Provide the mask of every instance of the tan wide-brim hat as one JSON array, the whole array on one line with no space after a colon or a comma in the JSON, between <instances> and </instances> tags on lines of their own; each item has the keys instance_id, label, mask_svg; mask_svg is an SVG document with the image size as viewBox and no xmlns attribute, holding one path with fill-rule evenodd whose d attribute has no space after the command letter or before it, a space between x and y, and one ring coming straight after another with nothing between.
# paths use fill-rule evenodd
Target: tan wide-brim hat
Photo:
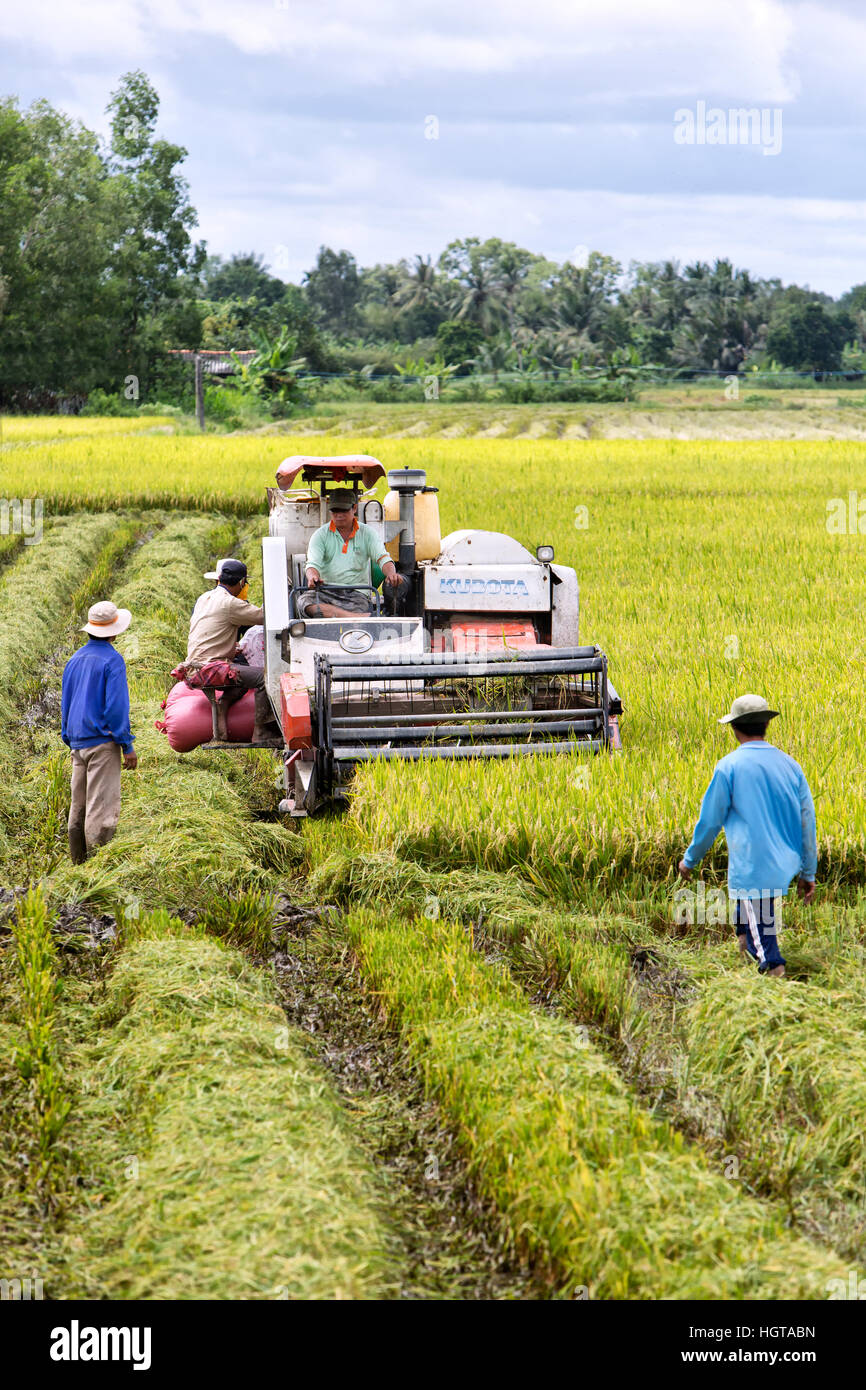
<instances>
[{"instance_id":1,"label":"tan wide-brim hat","mask_svg":"<svg viewBox=\"0 0 866 1390\"><path fill-rule=\"evenodd\" d=\"M88 616L88 621L81 630L95 637L108 638L119 635L129 627L132 616L130 610L120 609L111 601L101 601L89 607Z\"/></svg>"},{"instance_id":2,"label":"tan wide-brim hat","mask_svg":"<svg viewBox=\"0 0 866 1390\"><path fill-rule=\"evenodd\" d=\"M734 699L728 714L720 718L718 722L722 724L727 724L737 721L748 721L761 722L778 716L779 712L769 708L767 701L762 697L752 693L748 693Z\"/></svg>"}]
</instances>

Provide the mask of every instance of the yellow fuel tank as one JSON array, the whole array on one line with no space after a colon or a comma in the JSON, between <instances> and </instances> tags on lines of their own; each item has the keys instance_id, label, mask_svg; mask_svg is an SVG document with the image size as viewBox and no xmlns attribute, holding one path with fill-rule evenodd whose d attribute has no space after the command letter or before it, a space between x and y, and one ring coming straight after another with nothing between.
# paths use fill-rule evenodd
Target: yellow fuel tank
<instances>
[{"instance_id":1,"label":"yellow fuel tank","mask_svg":"<svg viewBox=\"0 0 866 1390\"><path fill-rule=\"evenodd\" d=\"M441 533L438 502L438 495L434 490L414 493L416 560L435 560L441 552ZM400 494L395 491L389 491L384 498L383 509L385 520L398 521L400 516L399 502ZM386 543L386 549L396 563L398 559L399 547L399 536Z\"/></svg>"}]
</instances>

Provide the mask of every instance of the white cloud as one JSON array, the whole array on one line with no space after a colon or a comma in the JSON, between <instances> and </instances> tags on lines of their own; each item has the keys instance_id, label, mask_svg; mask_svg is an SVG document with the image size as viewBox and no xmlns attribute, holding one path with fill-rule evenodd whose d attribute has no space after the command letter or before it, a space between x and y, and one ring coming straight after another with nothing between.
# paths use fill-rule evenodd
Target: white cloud
<instances>
[{"instance_id":1,"label":"white cloud","mask_svg":"<svg viewBox=\"0 0 866 1390\"><path fill-rule=\"evenodd\" d=\"M284 9L274 0L94 0L70 5L67 0L33 0L25 6L6 8L3 36L58 58L158 61L169 35L194 40L221 39L241 54L286 56L320 62L323 84L339 72L373 83L422 72L515 74L551 59L560 64L605 54L638 80L639 94L668 86L673 71L698 89L750 90L769 100L789 99L792 86L782 67L791 35L791 20L778 0L745 0L730 14L686 0L618 0L614 24L610 10L592 0L538 0L530 7L518 0L477 0L471 8L460 0L401 0L332 0L326 7L306 6L294 0Z\"/></svg>"},{"instance_id":2,"label":"white cloud","mask_svg":"<svg viewBox=\"0 0 866 1390\"><path fill-rule=\"evenodd\" d=\"M289 261L278 273L296 282L311 267L319 244L351 249L362 265L419 253L437 255L454 237L499 235L559 261L568 259L577 243L609 253L626 265L630 260L677 259L684 263L724 256L759 275L778 277L837 294L865 275L857 267L866 261L866 202L757 196L618 194L601 189L570 190L523 188L498 182L446 181L433 186L402 168L398 186L388 180L387 171L369 165L351 197L340 196L354 184L351 163L334 156L321 189L310 187L303 203L288 198L285 208L255 197L208 200L200 206L202 229L212 249L224 253L255 244L273 264L278 246L289 248Z\"/></svg>"},{"instance_id":3,"label":"white cloud","mask_svg":"<svg viewBox=\"0 0 866 1390\"><path fill-rule=\"evenodd\" d=\"M860 277L864 246L854 133L862 127L866 97L861 70L866 43L866 10L854 5L742 0L733 11L685 0L619 0L614 11L591 0L436 0L332 0L325 6L257 0L32 0L4 12L0 88L43 96L104 132L106 101L122 70L141 65L153 79L162 97L161 132L191 149L186 171L202 230L215 251L290 246L292 279L311 264L319 243L347 246L365 263L439 249L456 235L499 233L564 259L578 243L596 246L623 260L678 255L684 260L727 254L752 269L839 290ZM673 146L673 111L701 99L714 106L783 106L785 143L779 160L752 159L747 149L711 158ZM441 119L440 140L424 141L423 120L431 111ZM802 191L838 197L791 198Z\"/></svg>"}]
</instances>

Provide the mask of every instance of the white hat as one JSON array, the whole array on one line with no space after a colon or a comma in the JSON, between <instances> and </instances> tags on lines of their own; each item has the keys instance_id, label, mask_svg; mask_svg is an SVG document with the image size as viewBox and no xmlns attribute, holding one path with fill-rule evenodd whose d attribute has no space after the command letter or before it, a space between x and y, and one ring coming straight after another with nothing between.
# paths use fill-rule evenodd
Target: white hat
<instances>
[{"instance_id":1,"label":"white hat","mask_svg":"<svg viewBox=\"0 0 866 1390\"><path fill-rule=\"evenodd\" d=\"M219 580L223 565L232 557L226 557L217 561L216 570L205 572L203 577L213 580Z\"/></svg>"},{"instance_id":2,"label":"white hat","mask_svg":"<svg viewBox=\"0 0 866 1390\"><path fill-rule=\"evenodd\" d=\"M119 635L127 629L131 621L131 611L124 609L119 609L112 601L100 601L90 607L88 614L88 622L80 629L95 637L108 638Z\"/></svg>"},{"instance_id":3,"label":"white hat","mask_svg":"<svg viewBox=\"0 0 866 1390\"><path fill-rule=\"evenodd\" d=\"M729 713L718 720L719 723L725 724L740 720L759 723L777 716L779 712L770 709L765 698L751 693L747 693L734 699Z\"/></svg>"}]
</instances>

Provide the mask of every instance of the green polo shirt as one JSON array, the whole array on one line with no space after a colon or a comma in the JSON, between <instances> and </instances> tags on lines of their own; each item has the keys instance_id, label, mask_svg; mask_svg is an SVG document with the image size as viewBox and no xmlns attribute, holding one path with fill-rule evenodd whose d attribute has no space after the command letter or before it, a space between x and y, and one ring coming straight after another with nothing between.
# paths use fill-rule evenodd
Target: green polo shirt
<instances>
[{"instance_id":1,"label":"green polo shirt","mask_svg":"<svg viewBox=\"0 0 866 1390\"><path fill-rule=\"evenodd\" d=\"M371 566L377 562L382 565L391 559L376 532L369 526L359 523L356 533L346 542L328 522L313 533L308 546L306 568L315 567L325 584L352 586L370 585L371 579ZM345 543L346 553L342 552Z\"/></svg>"}]
</instances>

